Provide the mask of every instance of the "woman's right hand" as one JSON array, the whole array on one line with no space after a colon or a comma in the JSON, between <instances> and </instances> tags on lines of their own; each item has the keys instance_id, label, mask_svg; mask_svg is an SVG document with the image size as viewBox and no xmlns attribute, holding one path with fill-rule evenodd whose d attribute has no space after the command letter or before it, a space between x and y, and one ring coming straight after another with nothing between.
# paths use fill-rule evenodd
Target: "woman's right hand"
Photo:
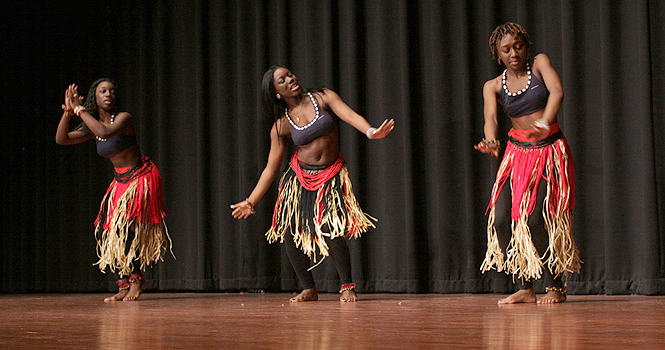
<instances>
[{"instance_id":1,"label":"woman's right hand","mask_svg":"<svg viewBox=\"0 0 665 350\"><path fill-rule=\"evenodd\" d=\"M499 144L488 144L484 139L477 144L473 148L483 153L490 154L496 158L500 157L499 156L500 146L497 145Z\"/></svg>"},{"instance_id":2,"label":"woman's right hand","mask_svg":"<svg viewBox=\"0 0 665 350\"><path fill-rule=\"evenodd\" d=\"M71 84L68 89L69 102L72 109L76 108L76 107L81 105L83 100L83 97L78 95L78 88L75 84Z\"/></svg>"},{"instance_id":3,"label":"woman's right hand","mask_svg":"<svg viewBox=\"0 0 665 350\"><path fill-rule=\"evenodd\" d=\"M255 213L254 207L253 206L248 200L244 200L244 201L234 204L230 206L233 210L232 212L232 216L237 219L244 219Z\"/></svg>"},{"instance_id":4,"label":"woman's right hand","mask_svg":"<svg viewBox=\"0 0 665 350\"><path fill-rule=\"evenodd\" d=\"M65 92L65 98L64 109L67 111L73 111L75 108L83 103L83 97L78 95L77 88L78 88L75 84L71 84Z\"/></svg>"}]
</instances>

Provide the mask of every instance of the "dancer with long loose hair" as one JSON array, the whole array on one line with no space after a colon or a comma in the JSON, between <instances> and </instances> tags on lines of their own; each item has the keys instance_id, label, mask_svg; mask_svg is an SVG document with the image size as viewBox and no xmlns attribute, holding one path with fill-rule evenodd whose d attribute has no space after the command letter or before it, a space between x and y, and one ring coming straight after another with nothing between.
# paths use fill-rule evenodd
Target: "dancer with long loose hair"
<instances>
[{"instance_id":1,"label":"dancer with long loose hair","mask_svg":"<svg viewBox=\"0 0 665 350\"><path fill-rule=\"evenodd\" d=\"M118 109L116 85L110 79L99 79L92 84L84 101L78 94L78 86L74 84L70 85L65 92L64 110L56 132L56 142L61 145L78 144L95 139L98 154L110 160L116 174L102 201L98 216L95 222L95 233L99 259L96 263L103 273L107 268L112 272L117 272L120 278L117 282L119 289L118 293L104 301L134 300L139 298L145 287L145 282L142 271L154 262L162 260L167 244L171 248L171 243L164 220L166 214L164 206L161 175L155 164L147 156L142 156L136 138L131 115ZM75 113L84 121L72 131L69 131L71 118Z\"/></svg>"},{"instance_id":2,"label":"dancer with long loose hair","mask_svg":"<svg viewBox=\"0 0 665 350\"><path fill-rule=\"evenodd\" d=\"M341 100L338 94L328 89L305 90L300 85L296 76L285 67L275 66L265 72L262 83L263 103L266 114L271 120L272 126L270 133L271 145L267 164L251 194L244 201L231 205L233 216L238 219L245 218L254 213L254 207L265 194L277 176L287 149L287 142L290 138L298 147L280 181L278 197L270 230L266 234L269 242L284 242L288 257L304 290L290 301L295 302L318 300L318 296L310 268L311 260L316 261L318 256L331 256L340 277L342 295L340 300L344 302L355 302L357 298L351 276L351 265L348 247L344 239L358 237L369 228L374 226L375 219L363 212L356 200L342 154L339 149L339 135L337 117L363 133L370 139L382 139L394 129L394 120L385 120L378 128L374 128L362 117Z\"/></svg>"}]
</instances>

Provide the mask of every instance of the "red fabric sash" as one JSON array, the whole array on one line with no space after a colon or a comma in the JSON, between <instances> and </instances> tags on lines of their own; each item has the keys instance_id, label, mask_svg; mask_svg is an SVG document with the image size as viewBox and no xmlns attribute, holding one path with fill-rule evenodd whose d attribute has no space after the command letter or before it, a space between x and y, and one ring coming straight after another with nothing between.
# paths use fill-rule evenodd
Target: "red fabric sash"
<instances>
[{"instance_id":1,"label":"red fabric sash","mask_svg":"<svg viewBox=\"0 0 665 350\"><path fill-rule=\"evenodd\" d=\"M526 142L531 142L538 141L536 138L527 136L528 132L532 131L532 129L515 129L511 128L508 135L519 141ZM558 123L554 123L556 124L550 125L550 129L548 133L540 139L544 139L554 134L560 130Z\"/></svg>"},{"instance_id":2,"label":"red fabric sash","mask_svg":"<svg viewBox=\"0 0 665 350\"><path fill-rule=\"evenodd\" d=\"M540 148L528 149L517 146L509 142L501 165L497 175L491 199L487 212L494 206L505 182L511 178L512 195L511 218L516 221L520 218L522 206L526 204L527 214L531 214L535 208L538 188L541 178L547 181L550 193L553 197L549 202L549 210L552 214L559 215L564 212L573 209L574 203L574 172L572 158L569 152L569 147L564 137L551 145ZM529 142L538 141L526 136L528 129L511 129L509 135L519 141ZM550 126L550 132L542 138L544 139L559 131L558 123ZM551 178L546 178L545 170L552 174ZM528 203L522 203L523 199L527 199ZM555 158L559 162L555 167ZM531 192L524 198L526 192Z\"/></svg>"},{"instance_id":3,"label":"red fabric sash","mask_svg":"<svg viewBox=\"0 0 665 350\"><path fill-rule=\"evenodd\" d=\"M135 218L140 222L147 218L152 224L160 224L166 215L163 195L161 174L158 169L150 159L144 156L141 159L142 164L133 174L140 174L135 178L125 183L119 182L114 178L107 190L102 203L102 207L95 222L95 226L99 224L100 217L104 209L104 204L109 200L113 203L106 214L104 225L105 230L110 227L113 216L113 212L116 210L118 201L133 182L137 181L137 186L130 203L128 203L127 213L125 220L131 220ZM133 167L125 167L121 168L115 168L116 173L120 174L128 171ZM115 192L113 198L107 198L114 188ZM145 191L145 186L148 186L148 192Z\"/></svg>"},{"instance_id":4,"label":"red fabric sash","mask_svg":"<svg viewBox=\"0 0 665 350\"><path fill-rule=\"evenodd\" d=\"M336 161L327 168L313 174L310 174L303 170L300 165L300 161L309 164L297 157L298 151L296 151L291 159L291 166L303 187L304 188L309 191L316 191L322 187L325 183L336 175L342 168L344 164L344 160L341 152L340 152Z\"/></svg>"}]
</instances>

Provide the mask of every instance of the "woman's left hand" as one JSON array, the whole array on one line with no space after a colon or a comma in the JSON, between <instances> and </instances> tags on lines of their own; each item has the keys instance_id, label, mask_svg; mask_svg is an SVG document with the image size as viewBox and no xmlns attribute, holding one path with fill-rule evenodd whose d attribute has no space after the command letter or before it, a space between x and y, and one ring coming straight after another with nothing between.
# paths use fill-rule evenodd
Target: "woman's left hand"
<instances>
[{"instance_id":1,"label":"woman's left hand","mask_svg":"<svg viewBox=\"0 0 665 350\"><path fill-rule=\"evenodd\" d=\"M395 125L394 119L386 119L381 125L379 128L377 128L367 135L369 139L379 139L383 138L389 134L394 128L394 123Z\"/></svg>"},{"instance_id":2,"label":"woman's left hand","mask_svg":"<svg viewBox=\"0 0 665 350\"><path fill-rule=\"evenodd\" d=\"M534 128L530 129L529 130L526 135L528 139L540 140L546 137L546 136L549 132L550 131L549 126L538 124L539 125L534 125Z\"/></svg>"}]
</instances>

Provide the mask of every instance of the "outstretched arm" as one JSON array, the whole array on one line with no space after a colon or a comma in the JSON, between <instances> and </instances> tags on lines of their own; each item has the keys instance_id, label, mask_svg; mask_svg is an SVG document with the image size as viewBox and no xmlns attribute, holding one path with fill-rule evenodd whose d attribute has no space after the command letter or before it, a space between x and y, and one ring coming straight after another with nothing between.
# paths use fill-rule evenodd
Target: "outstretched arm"
<instances>
[{"instance_id":1,"label":"outstretched arm","mask_svg":"<svg viewBox=\"0 0 665 350\"><path fill-rule=\"evenodd\" d=\"M394 119L387 119L377 128L373 128L367 121L367 120L352 109L340 98L338 94L331 90L325 89L322 95L323 100L338 117L358 130L366 134L369 139L381 139L388 135L394 128Z\"/></svg>"},{"instance_id":2,"label":"outstretched arm","mask_svg":"<svg viewBox=\"0 0 665 350\"><path fill-rule=\"evenodd\" d=\"M273 125L270 133L271 145L267 164L262 173L255 187L247 199L230 206L233 209L232 214L235 219L243 219L254 213L254 207L262 198L268 190L277 176L279 172L281 165L287 146L285 140L280 140L276 125L279 121Z\"/></svg>"}]
</instances>

